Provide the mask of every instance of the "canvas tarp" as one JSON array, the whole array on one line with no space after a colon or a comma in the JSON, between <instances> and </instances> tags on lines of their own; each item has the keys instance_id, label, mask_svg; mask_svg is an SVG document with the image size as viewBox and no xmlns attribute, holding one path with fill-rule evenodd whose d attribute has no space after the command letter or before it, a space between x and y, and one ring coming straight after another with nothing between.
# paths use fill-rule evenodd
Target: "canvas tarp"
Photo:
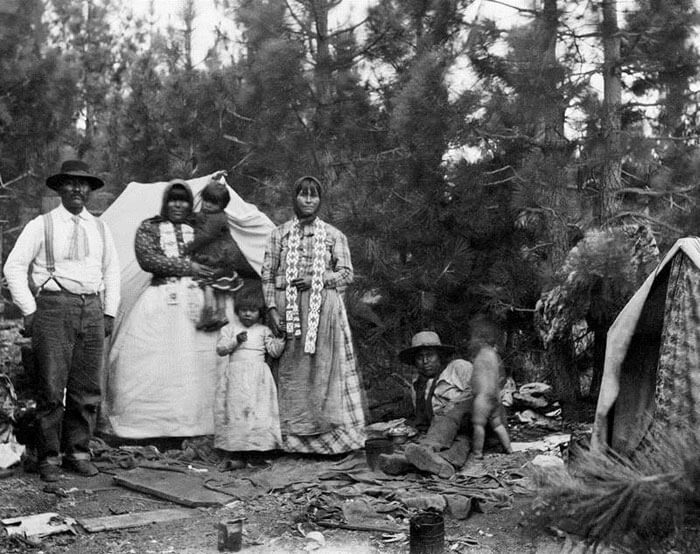
<instances>
[{"instance_id":1,"label":"canvas tarp","mask_svg":"<svg viewBox=\"0 0 700 554\"><path fill-rule=\"evenodd\" d=\"M677 241L654 271L649 276L620 313L608 332L603 377L597 405L593 434L593 444L599 447L607 444L620 453L630 454L640 445L652 422L659 421L663 424L698 425L700 420L700 238L685 238Z\"/></svg>"},{"instance_id":2,"label":"canvas tarp","mask_svg":"<svg viewBox=\"0 0 700 554\"><path fill-rule=\"evenodd\" d=\"M134 242L136 231L142 221L160 213L163 192L167 186L168 182L144 183L131 182L102 215L101 219L108 225L113 234L121 270L121 301L118 315L116 319L116 329L150 281L151 275L143 271L137 263L134 250ZM274 226L270 219L254 205L243 200L232 188L228 186L231 199L226 209L231 233L246 257L256 271L260 273L267 239ZM199 195L213 175L187 180L195 197L195 206L199 205Z\"/></svg>"}]
</instances>

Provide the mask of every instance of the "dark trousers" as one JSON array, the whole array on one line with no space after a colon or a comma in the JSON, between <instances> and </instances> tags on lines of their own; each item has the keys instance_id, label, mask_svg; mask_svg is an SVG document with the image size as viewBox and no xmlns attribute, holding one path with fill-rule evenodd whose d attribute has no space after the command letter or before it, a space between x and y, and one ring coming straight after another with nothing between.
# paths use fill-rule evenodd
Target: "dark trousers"
<instances>
[{"instance_id":1,"label":"dark trousers","mask_svg":"<svg viewBox=\"0 0 700 554\"><path fill-rule=\"evenodd\" d=\"M426 434L419 442L424 445L429 447L453 465L460 468L466 461L470 449L469 438L471 417L473 402L473 397L463 401L455 402L443 412L434 414Z\"/></svg>"},{"instance_id":2,"label":"dark trousers","mask_svg":"<svg viewBox=\"0 0 700 554\"><path fill-rule=\"evenodd\" d=\"M473 398L467 400L456 402L442 413L435 414L432 419L428 430L422 442L432 447L436 450L440 450L449 449L460 430L470 432L469 426L473 403Z\"/></svg>"},{"instance_id":3,"label":"dark trousers","mask_svg":"<svg viewBox=\"0 0 700 554\"><path fill-rule=\"evenodd\" d=\"M93 434L101 395L101 379L104 345L104 317L100 297L46 292L39 295L32 330L32 341L37 377L37 453L39 462L59 464L61 452L72 459L89 459L89 441Z\"/></svg>"}]
</instances>

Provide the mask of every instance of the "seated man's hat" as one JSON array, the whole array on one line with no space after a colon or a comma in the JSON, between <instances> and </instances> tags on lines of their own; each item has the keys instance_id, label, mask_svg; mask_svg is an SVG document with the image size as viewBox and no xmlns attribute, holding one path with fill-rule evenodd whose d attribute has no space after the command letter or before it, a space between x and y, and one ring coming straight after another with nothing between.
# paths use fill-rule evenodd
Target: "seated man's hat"
<instances>
[{"instance_id":1,"label":"seated man's hat","mask_svg":"<svg viewBox=\"0 0 700 554\"><path fill-rule=\"evenodd\" d=\"M423 331L413 335L411 342L411 346L403 350L399 354L399 358L403 363L410 364L414 364L416 353L422 348L434 348L443 354L450 354L454 352L455 348L450 345L442 344L439 335L432 331Z\"/></svg>"},{"instance_id":2,"label":"seated man's hat","mask_svg":"<svg viewBox=\"0 0 700 554\"><path fill-rule=\"evenodd\" d=\"M53 190L58 190L65 179L76 177L83 179L88 182L92 190L98 189L104 186L103 181L90 173L89 166L84 162L80 160L66 160L61 164L60 172L47 178L46 185Z\"/></svg>"}]
</instances>

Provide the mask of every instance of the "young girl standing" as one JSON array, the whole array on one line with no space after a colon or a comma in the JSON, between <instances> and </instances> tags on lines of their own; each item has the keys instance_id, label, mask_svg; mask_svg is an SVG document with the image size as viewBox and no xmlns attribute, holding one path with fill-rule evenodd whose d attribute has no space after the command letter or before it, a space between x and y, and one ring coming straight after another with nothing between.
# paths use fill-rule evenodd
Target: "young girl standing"
<instances>
[{"instance_id":1,"label":"young girl standing","mask_svg":"<svg viewBox=\"0 0 700 554\"><path fill-rule=\"evenodd\" d=\"M276 386L270 369L264 360L266 353L276 358L281 355L285 345L285 339L275 337L269 328L261 323L264 308L262 298L252 292L236 299L234 308L241 323L230 323L220 330L216 350L220 356L229 356L228 364L219 379L215 397L215 447L228 451L262 451L273 450L281 446L281 439Z\"/></svg>"}]
</instances>

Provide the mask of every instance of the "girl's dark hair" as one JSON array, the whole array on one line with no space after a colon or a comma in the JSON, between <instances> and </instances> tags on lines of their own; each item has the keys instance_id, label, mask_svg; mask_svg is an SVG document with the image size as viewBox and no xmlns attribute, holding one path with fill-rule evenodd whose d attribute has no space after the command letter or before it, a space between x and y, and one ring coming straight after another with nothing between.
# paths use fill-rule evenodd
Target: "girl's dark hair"
<instances>
[{"instance_id":1,"label":"girl's dark hair","mask_svg":"<svg viewBox=\"0 0 700 554\"><path fill-rule=\"evenodd\" d=\"M293 189L293 196L296 197L303 188L307 187L311 187L315 188L318 194L319 198L322 198L323 188L319 180L312 176L303 176L297 180L294 184Z\"/></svg>"},{"instance_id":2,"label":"girl's dark hair","mask_svg":"<svg viewBox=\"0 0 700 554\"><path fill-rule=\"evenodd\" d=\"M228 204L230 200L230 194L225 184L216 181L212 181L202 190L201 197L203 200L217 204L223 210Z\"/></svg>"},{"instance_id":3,"label":"girl's dark hair","mask_svg":"<svg viewBox=\"0 0 700 554\"><path fill-rule=\"evenodd\" d=\"M265 305L262 293L261 291L253 290L244 286L234 297L234 310L237 315L242 308L257 309L259 312L261 322L263 322L265 313Z\"/></svg>"}]
</instances>

